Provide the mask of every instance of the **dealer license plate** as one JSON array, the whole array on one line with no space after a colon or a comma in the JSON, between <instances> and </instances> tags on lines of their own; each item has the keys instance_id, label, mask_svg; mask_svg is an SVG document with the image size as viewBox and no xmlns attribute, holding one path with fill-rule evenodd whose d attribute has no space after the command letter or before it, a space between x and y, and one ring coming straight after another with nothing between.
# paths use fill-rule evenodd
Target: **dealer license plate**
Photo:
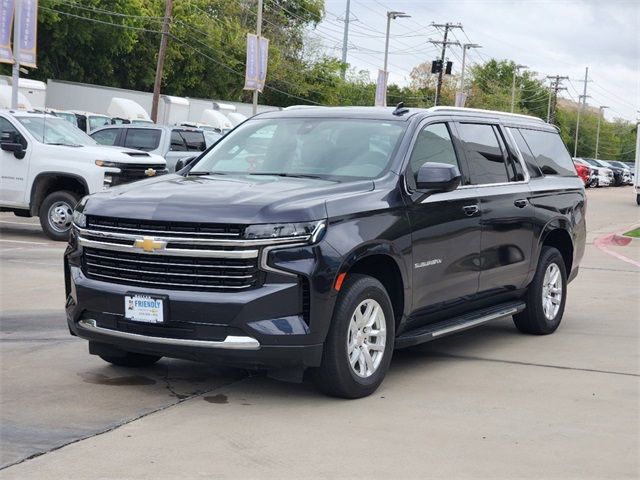
<instances>
[{"instance_id":1,"label":"dealer license plate","mask_svg":"<svg viewBox=\"0 0 640 480\"><path fill-rule=\"evenodd\" d=\"M144 295L127 295L125 298L125 318L134 321L149 323L163 323L163 313L164 311L163 300Z\"/></svg>"}]
</instances>

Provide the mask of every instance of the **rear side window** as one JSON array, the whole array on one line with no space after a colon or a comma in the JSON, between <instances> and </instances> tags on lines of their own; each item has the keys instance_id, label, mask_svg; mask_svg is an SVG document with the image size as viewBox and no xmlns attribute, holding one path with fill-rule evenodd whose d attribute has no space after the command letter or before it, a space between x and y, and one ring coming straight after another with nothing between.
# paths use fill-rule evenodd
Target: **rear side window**
<instances>
[{"instance_id":1,"label":"rear side window","mask_svg":"<svg viewBox=\"0 0 640 480\"><path fill-rule=\"evenodd\" d=\"M91 137L99 144L104 145L108 145L112 146L116 144L116 140L118 136L118 129L106 129L104 130L98 131L91 134Z\"/></svg>"},{"instance_id":2,"label":"rear side window","mask_svg":"<svg viewBox=\"0 0 640 480\"><path fill-rule=\"evenodd\" d=\"M555 132L551 132L523 129L519 129L534 157L536 162L544 175L575 176L577 175L572 159L559 135Z\"/></svg>"},{"instance_id":3,"label":"rear side window","mask_svg":"<svg viewBox=\"0 0 640 480\"><path fill-rule=\"evenodd\" d=\"M144 151L151 151L156 149L159 145L161 134L161 130L149 129L129 128L131 129L126 129L126 137L123 146Z\"/></svg>"},{"instance_id":4,"label":"rear side window","mask_svg":"<svg viewBox=\"0 0 640 480\"><path fill-rule=\"evenodd\" d=\"M531 178L537 178L542 176L541 172L528 146L519 130L515 128L508 128L513 137L527 167L527 169Z\"/></svg>"},{"instance_id":5,"label":"rear side window","mask_svg":"<svg viewBox=\"0 0 640 480\"><path fill-rule=\"evenodd\" d=\"M203 133L199 131L177 130L173 130L171 133L171 142L170 151L196 151L200 152L206 150L206 141Z\"/></svg>"},{"instance_id":6,"label":"rear side window","mask_svg":"<svg viewBox=\"0 0 640 480\"><path fill-rule=\"evenodd\" d=\"M430 162L443 163L453 165L460 169L450 134L445 123L438 123L429 125L422 129L417 136L410 160L410 168L413 175L413 179L416 180L419 169L424 164Z\"/></svg>"},{"instance_id":7,"label":"rear side window","mask_svg":"<svg viewBox=\"0 0 640 480\"><path fill-rule=\"evenodd\" d=\"M504 183L508 182L509 177L505 163L504 156L497 139L493 125L484 124L460 123L457 124L459 135L467 153L470 175L470 183L476 185L487 184Z\"/></svg>"}]
</instances>

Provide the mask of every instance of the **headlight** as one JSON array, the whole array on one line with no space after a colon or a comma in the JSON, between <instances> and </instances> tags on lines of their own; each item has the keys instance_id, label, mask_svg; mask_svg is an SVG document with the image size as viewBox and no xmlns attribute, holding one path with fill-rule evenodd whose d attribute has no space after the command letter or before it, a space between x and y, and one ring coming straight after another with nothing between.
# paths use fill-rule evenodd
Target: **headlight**
<instances>
[{"instance_id":1,"label":"headlight","mask_svg":"<svg viewBox=\"0 0 640 480\"><path fill-rule=\"evenodd\" d=\"M311 222L293 223L265 224L251 225L246 228L244 234L244 239L261 239L294 238L300 238L300 240L307 240L316 241L319 235L326 226L325 220Z\"/></svg>"},{"instance_id":2,"label":"headlight","mask_svg":"<svg viewBox=\"0 0 640 480\"><path fill-rule=\"evenodd\" d=\"M72 214L73 223L77 226L82 228L86 227L86 215L78 210L74 210L73 215Z\"/></svg>"},{"instance_id":3,"label":"headlight","mask_svg":"<svg viewBox=\"0 0 640 480\"><path fill-rule=\"evenodd\" d=\"M107 161L103 160L95 160L95 164L98 166L102 167L106 167L119 168L120 164L116 162Z\"/></svg>"}]
</instances>

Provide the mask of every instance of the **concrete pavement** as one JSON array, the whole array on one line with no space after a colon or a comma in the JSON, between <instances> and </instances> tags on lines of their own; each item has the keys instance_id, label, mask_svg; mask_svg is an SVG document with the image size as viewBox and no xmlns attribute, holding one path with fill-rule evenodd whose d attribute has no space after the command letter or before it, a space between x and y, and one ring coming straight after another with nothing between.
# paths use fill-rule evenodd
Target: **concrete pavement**
<instances>
[{"instance_id":1,"label":"concrete pavement","mask_svg":"<svg viewBox=\"0 0 640 480\"><path fill-rule=\"evenodd\" d=\"M395 354L387 379L372 397L355 401L336 400L319 395L310 384L292 385L182 361L164 360L153 368L127 369L112 367L87 354L85 342L67 336L62 307L61 246L45 241L37 229L0 223L1 239L45 243L41 245L0 242L2 322L0 431L3 464L22 462L0 471L1 479L98 478L357 478L639 478L640 420L639 307L640 269L597 248L593 240L639 222L640 218L630 187L588 190L588 246L579 277L570 285L563 324L553 336L537 337L519 334L509 319ZM638 241L615 250L638 259ZM0 220L22 222L3 215Z\"/></svg>"}]
</instances>

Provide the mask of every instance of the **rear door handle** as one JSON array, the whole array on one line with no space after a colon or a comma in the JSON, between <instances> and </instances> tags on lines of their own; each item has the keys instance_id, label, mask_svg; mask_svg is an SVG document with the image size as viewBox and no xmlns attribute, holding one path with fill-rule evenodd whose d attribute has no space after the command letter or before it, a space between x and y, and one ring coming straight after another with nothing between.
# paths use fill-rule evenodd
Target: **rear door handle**
<instances>
[{"instance_id":1,"label":"rear door handle","mask_svg":"<svg viewBox=\"0 0 640 480\"><path fill-rule=\"evenodd\" d=\"M518 199L514 201L514 205L519 208L523 208L526 207L527 203L528 203L526 199Z\"/></svg>"},{"instance_id":2,"label":"rear door handle","mask_svg":"<svg viewBox=\"0 0 640 480\"><path fill-rule=\"evenodd\" d=\"M479 206L476 204L473 205L468 205L463 207L463 209L464 213L468 216L472 216L479 212Z\"/></svg>"}]
</instances>

